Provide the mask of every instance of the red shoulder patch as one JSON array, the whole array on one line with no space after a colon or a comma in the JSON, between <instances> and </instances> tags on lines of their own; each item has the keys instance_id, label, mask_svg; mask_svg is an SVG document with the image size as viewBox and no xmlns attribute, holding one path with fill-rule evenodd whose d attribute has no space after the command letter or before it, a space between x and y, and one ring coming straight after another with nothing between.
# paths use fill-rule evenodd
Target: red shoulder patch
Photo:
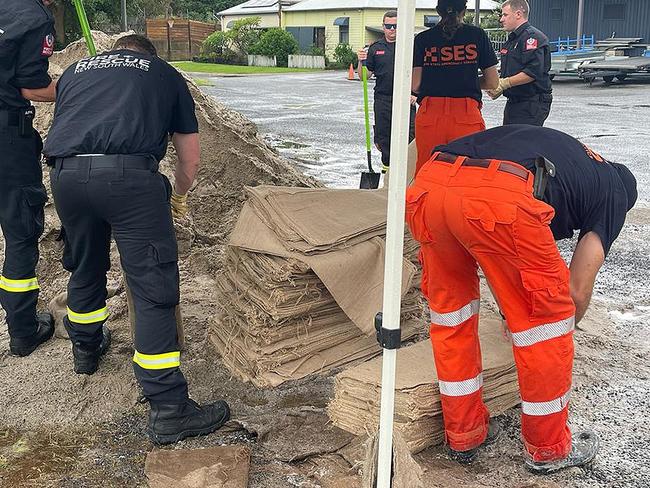
<instances>
[{"instance_id":1,"label":"red shoulder patch","mask_svg":"<svg viewBox=\"0 0 650 488\"><path fill-rule=\"evenodd\" d=\"M500 55L501 54L503 55L508 53L509 52L508 49L504 48L503 47L500 51Z\"/></svg>"},{"instance_id":2,"label":"red shoulder patch","mask_svg":"<svg viewBox=\"0 0 650 488\"><path fill-rule=\"evenodd\" d=\"M54 46L55 40L53 35L52 34L48 34L43 40L42 47L41 56L44 56L51 57L54 51Z\"/></svg>"},{"instance_id":3,"label":"red shoulder patch","mask_svg":"<svg viewBox=\"0 0 650 488\"><path fill-rule=\"evenodd\" d=\"M526 42L526 50L533 50L538 48L538 40L534 38L529 38Z\"/></svg>"},{"instance_id":4,"label":"red shoulder patch","mask_svg":"<svg viewBox=\"0 0 650 488\"><path fill-rule=\"evenodd\" d=\"M374 53L377 55L383 55L385 54L385 50L379 50Z\"/></svg>"}]
</instances>

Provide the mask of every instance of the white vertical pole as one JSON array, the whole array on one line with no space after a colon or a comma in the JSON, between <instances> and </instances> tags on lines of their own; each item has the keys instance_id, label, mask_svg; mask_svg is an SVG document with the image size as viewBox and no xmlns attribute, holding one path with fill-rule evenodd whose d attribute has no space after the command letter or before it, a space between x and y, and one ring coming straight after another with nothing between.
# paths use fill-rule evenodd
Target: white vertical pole
<instances>
[{"instance_id":1,"label":"white vertical pole","mask_svg":"<svg viewBox=\"0 0 650 488\"><path fill-rule=\"evenodd\" d=\"M582 46L583 27L584 23L584 0L579 0L578 11L577 37L577 47L579 50Z\"/></svg>"},{"instance_id":2,"label":"white vertical pole","mask_svg":"<svg viewBox=\"0 0 650 488\"><path fill-rule=\"evenodd\" d=\"M400 329L401 292L406 184L410 119L410 104L415 17L415 0L398 0L398 25L394 79L390 162L391 183L388 190L388 205L385 268L383 302L383 326L387 329ZM384 349L383 356L380 423L377 474L377 488L389 488L391 483L392 441L394 408L396 349Z\"/></svg>"},{"instance_id":3,"label":"white vertical pole","mask_svg":"<svg viewBox=\"0 0 650 488\"><path fill-rule=\"evenodd\" d=\"M127 8L126 1L126 0L122 0L121 2L122 20L122 31L125 32L128 30Z\"/></svg>"},{"instance_id":4,"label":"white vertical pole","mask_svg":"<svg viewBox=\"0 0 650 488\"><path fill-rule=\"evenodd\" d=\"M480 27L480 0L475 0L475 17L474 22L475 20L475 26Z\"/></svg>"}]
</instances>

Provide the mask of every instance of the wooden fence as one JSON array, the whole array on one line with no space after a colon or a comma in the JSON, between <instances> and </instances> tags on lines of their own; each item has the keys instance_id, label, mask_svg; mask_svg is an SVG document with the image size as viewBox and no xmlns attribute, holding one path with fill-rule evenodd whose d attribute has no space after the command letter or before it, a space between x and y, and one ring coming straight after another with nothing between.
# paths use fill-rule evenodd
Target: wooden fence
<instances>
[{"instance_id":1,"label":"wooden fence","mask_svg":"<svg viewBox=\"0 0 650 488\"><path fill-rule=\"evenodd\" d=\"M321 69L325 69L325 56L298 55L288 55L288 68L300 68Z\"/></svg>"},{"instance_id":2,"label":"wooden fence","mask_svg":"<svg viewBox=\"0 0 650 488\"><path fill-rule=\"evenodd\" d=\"M169 18L165 19L146 19L146 35L152 42L156 48L160 57L170 61L189 60L194 56L199 54L203 42L210 34L216 30L215 25L202 22L185 19L175 18Z\"/></svg>"}]
</instances>

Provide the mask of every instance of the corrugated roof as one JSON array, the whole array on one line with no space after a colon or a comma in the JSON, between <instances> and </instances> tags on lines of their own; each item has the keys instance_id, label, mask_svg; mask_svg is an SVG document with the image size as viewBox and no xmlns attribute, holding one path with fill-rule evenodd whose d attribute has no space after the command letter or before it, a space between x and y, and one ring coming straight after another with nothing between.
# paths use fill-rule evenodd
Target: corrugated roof
<instances>
[{"instance_id":1,"label":"corrugated roof","mask_svg":"<svg viewBox=\"0 0 650 488\"><path fill-rule=\"evenodd\" d=\"M283 11L306 11L329 10L346 10L369 9L397 9L397 0L302 0L297 4L290 7L283 8ZM435 1L431 0L416 0L416 9L431 10L435 9ZM492 10L497 8L497 2L490 0L480 0L480 10ZM475 0L468 0L467 4L468 10L474 10L475 6Z\"/></svg>"},{"instance_id":2,"label":"corrugated roof","mask_svg":"<svg viewBox=\"0 0 650 488\"><path fill-rule=\"evenodd\" d=\"M249 0L241 4L219 12L217 15L241 15L271 13L278 13L278 0ZM292 5L301 0L282 0L284 10L289 7L285 7L286 4Z\"/></svg>"}]
</instances>

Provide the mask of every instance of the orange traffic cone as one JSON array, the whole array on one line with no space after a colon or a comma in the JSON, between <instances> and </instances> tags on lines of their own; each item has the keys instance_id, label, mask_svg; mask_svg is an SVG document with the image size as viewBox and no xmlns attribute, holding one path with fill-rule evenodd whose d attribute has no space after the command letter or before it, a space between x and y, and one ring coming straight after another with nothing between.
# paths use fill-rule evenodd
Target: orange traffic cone
<instances>
[{"instance_id":1,"label":"orange traffic cone","mask_svg":"<svg viewBox=\"0 0 650 488\"><path fill-rule=\"evenodd\" d=\"M355 80L355 76L353 64L352 63L349 65L348 76L347 80Z\"/></svg>"}]
</instances>

